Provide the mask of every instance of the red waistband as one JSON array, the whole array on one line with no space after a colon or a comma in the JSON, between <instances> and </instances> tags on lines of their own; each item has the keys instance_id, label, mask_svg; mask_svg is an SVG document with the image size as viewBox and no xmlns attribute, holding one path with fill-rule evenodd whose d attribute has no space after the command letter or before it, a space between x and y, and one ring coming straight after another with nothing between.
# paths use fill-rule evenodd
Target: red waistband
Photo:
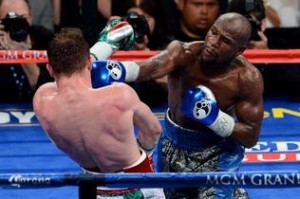
<instances>
[{"instance_id":1,"label":"red waistband","mask_svg":"<svg viewBox=\"0 0 300 199\"><path fill-rule=\"evenodd\" d=\"M139 164L135 166L129 168L125 168L124 167L123 172L128 173L139 173L137 172L145 173L149 173L153 172L153 169L151 165L152 165L151 161L148 157L147 155L146 158Z\"/></svg>"},{"instance_id":2,"label":"red waistband","mask_svg":"<svg viewBox=\"0 0 300 199\"><path fill-rule=\"evenodd\" d=\"M121 172L130 173L140 173L138 172L145 173L149 173L154 172L153 165L152 161L154 160L150 159L146 154L146 156L144 160L142 160L142 162L135 166L122 169L123 170L115 171L115 173ZM83 169L89 172L104 173L98 168L91 168L89 169Z\"/></svg>"}]
</instances>

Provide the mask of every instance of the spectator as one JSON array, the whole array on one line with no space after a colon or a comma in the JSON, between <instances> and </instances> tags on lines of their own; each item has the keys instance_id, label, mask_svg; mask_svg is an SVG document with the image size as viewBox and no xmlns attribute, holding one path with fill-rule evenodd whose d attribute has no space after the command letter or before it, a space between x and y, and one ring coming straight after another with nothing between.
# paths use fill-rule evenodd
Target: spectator
<instances>
[{"instance_id":1,"label":"spectator","mask_svg":"<svg viewBox=\"0 0 300 199\"><path fill-rule=\"evenodd\" d=\"M265 9L264 4L262 0L253 0L251 5L246 6L246 0L231 0L228 10L230 12L237 12L247 17L250 21L252 25L252 39L249 41L248 46L249 49L265 49L272 48L288 48L287 36L277 37L271 34L263 34L266 30L266 20ZM264 82L264 97L284 96L288 96L290 99L300 101L300 92L299 88L294 86L300 84L300 71L299 64L255 64L260 70L263 76ZM270 33L274 33L273 31Z\"/></svg>"},{"instance_id":2,"label":"spectator","mask_svg":"<svg viewBox=\"0 0 300 199\"><path fill-rule=\"evenodd\" d=\"M299 13L300 1L298 0L264 0L265 4L266 12L267 14L270 7L272 7L277 14L280 22L279 24L275 22L271 18L267 17L267 26L268 28L275 27L286 27L284 28L291 27L299 27L299 19L300 15Z\"/></svg>"},{"instance_id":3,"label":"spectator","mask_svg":"<svg viewBox=\"0 0 300 199\"><path fill-rule=\"evenodd\" d=\"M157 12L157 10L162 10L162 4L160 0L124 0L120 1L116 0L98 0L98 10L101 15L108 19L112 16L126 16L130 12L134 12L140 15L145 18L148 23L149 31L142 40L144 40L143 42L135 43L135 47L132 48L132 50L159 50L164 48L169 42L166 37L164 33L165 33L164 27L162 23L163 19L161 13ZM118 6L118 4L122 4L122 6Z\"/></svg>"},{"instance_id":4,"label":"spectator","mask_svg":"<svg viewBox=\"0 0 300 199\"><path fill-rule=\"evenodd\" d=\"M41 26L32 26L32 17L30 7L27 0L2 0L0 3L0 16L2 23L6 25L0 29L0 50L44 50L48 47L48 42L52 39L53 33L47 29ZM31 100L34 92L39 85L51 79L46 69L44 64L38 65L34 63L27 63L23 64L5 64L0 67L0 88L1 92L0 99L2 101L10 101ZM23 23L23 29L25 34L12 39L12 32L5 29L10 26L4 22L11 16L18 16ZM29 31L26 31L28 27Z\"/></svg>"},{"instance_id":5,"label":"spectator","mask_svg":"<svg viewBox=\"0 0 300 199\"><path fill-rule=\"evenodd\" d=\"M97 5L100 3L96 0L85 0L81 2L82 6L81 5L82 12L81 19L82 21L81 28L83 32L85 38L89 44L90 46L94 44L98 37L100 31L104 28L107 23L107 18L103 16L102 15L102 14L98 12ZM105 2L108 0L100 0L99 2ZM101 5L101 7L105 7Z\"/></svg>"},{"instance_id":6,"label":"spectator","mask_svg":"<svg viewBox=\"0 0 300 199\"><path fill-rule=\"evenodd\" d=\"M267 21L267 27L271 27L270 26L268 23L270 23L275 27L280 27L281 23L281 21L279 17L278 13L274 8L272 4L271 4L269 0L263 0L265 10L266 14Z\"/></svg>"},{"instance_id":7,"label":"spectator","mask_svg":"<svg viewBox=\"0 0 300 199\"><path fill-rule=\"evenodd\" d=\"M175 0L179 13L179 18L176 24L171 24L172 29L168 30L169 34L173 35L174 39L183 41L188 42L198 40L203 40L207 32L211 26L220 14L225 12L227 7L227 1L221 0ZM168 12L173 12L171 11L165 11L168 17ZM167 21L164 23L169 24L169 22Z\"/></svg>"},{"instance_id":8,"label":"spectator","mask_svg":"<svg viewBox=\"0 0 300 199\"><path fill-rule=\"evenodd\" d=\"M262 0L256 0L250 1L253 3L246 3L246 0L231 0L228 7L228 12L236 12L241 14L245 16L249 21L251 25L252 29L251 37L247 47L250 49L268 49L268 39L266 35L264 33L266 29L266 17L264 5Z\"/></svg>"},{"instance_id":9,"label":"spectator","mask_svg":"<svg viewBox=\"0 0 300 199\"><path fill-rule=\"evenodd\" d=\"M140 41L136 42L134 46L133 45L133 50L160 50L165 48L170 41L168 39L165 35L165 31L162 23L163 19L161 15L157 10L162 10L162 5L160 1L161 0L140 0L142 1L135 0L131 0L131 5L127 11L127 13L133 12L139 15L140 17L138 18L143 18L146 20L140 20L145 22L142 23L148 23L148 26L144 28L147 29L144 36Z\"/></svg>"},{"instance_id":10,"label":"spectator","mask_svg":"<svg viewBox=\"0 0 300 199\"><path fill-rule=\"evenodd\" d=\"M140 1L132 0L131 5L127 12L139 17L143 23L148 25L143 28L145 30L142 38L136 38L139 40L134 43L132 50L160 50L164 48L169 42L168 38L165 37L164 30L161 23L162 21L160 14L157 10L161 10L161 2L157 0L144 0ZM135 90L138 94L141 100L151 107L157 107L165 103L166 103L168 94L167 89L167 76L159 79L154 80L150 80L136 83L135 82L129 83Z\"/></svg>"},{"instance_id":11,"label":"spectator","mask_svg":"<svg viewBox=\"0 0 300 199\"><path fill-rule=\"evenodd\" d=\"M108 19L112 16L124 16L127 14L127 10L131 7L131 0L97 0L97 8L99 13L101 13L101 15L107 19Z\"/></svg>"},{"instance_id":12,"label":"spectator","mask_svg":"<svg viewBox=\"0 0 300 199\"><path fill-rule=\"evenodd\" d=\"M33 18L32 24L35 25L43 26L48 29L54 32L54 14L51 0L29 0L29 2L32 12L32 20Z\"/></svg>"},{"instance_id":13,"label":"spectator","mask_svg":"<svg viewBox=\"0 0 300 199\"><path fill-rule=\"evenodd\" d=\"M130 7L129 0L84 0L86 1L82 1L82 27L83 33L89 44L90 45L92 45L96 40L100 31L101 31L106 24L108 20L112 16L125 16L127 13L128 8Z\"/></svg>"},{"instance_id":14,"label":"spectator","mask_svg":"<svg viewBox=\"0 0 300 199\"><path fill-rule=\"evenodd\" d=\"M160 50L164 48L169 42L167 37L165 37L164 30L161 23L162 21L160 14L157 10L161 10L161 2L158 0L129 0L122 2L127 6L128 6L126 14L122 14L124 12L120 10L113 12L117 12L121 13L125 19L131 23L135 27L136 37L136 41L131 49L132 50ZM167 78L165 77L156 80L152 80L135 83L130 83L130 84L138 94L141 100L149 106L151 107L155 107L159 106L167 101ZM112 14L106 11L112 6L114 1L108 1L111 3L102 6L108 6L108 9L102 10L100 9L104 16L108 17ZM107 3L107 1L102 1L102 3Z\"/></svg>"},{"instance_id":15,"label":"spectator","mask_svg":"<svg viewBox=\"0 0 300 199\"><path fill-rule=\"evenodd\" d=\"M81 27L81 0L52 0L54 15L54 23L56 32L57 32L63 27Z\"/></svg>"}]
</instances>

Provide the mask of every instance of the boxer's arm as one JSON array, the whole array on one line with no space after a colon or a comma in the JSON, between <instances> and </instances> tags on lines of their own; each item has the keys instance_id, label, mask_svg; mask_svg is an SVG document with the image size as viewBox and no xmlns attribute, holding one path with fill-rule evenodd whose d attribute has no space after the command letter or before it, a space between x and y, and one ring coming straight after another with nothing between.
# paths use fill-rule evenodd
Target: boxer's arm
<instances>
[{"instance_id":1,"label":"boxer's arm","mask_svg":"<svg viewBox=\"0 0 300 199\"><path fill-rule=\"evenodd\" d=\"M139 146L143 149L148 153L151 153L158 141L160 137L162 130L161 124L160 123L158 119L153 113L147 105L140 101L136 106L133 119L134 121L134 125L138 128L139 132L139 134L137 138Z\"/></svg>"},{"instance_id":2,"label":"boxer's arm","mask_svg":"<svg viewBox=\"0 0 300 199\"><path fill-rule=\"evenodd\" d=\"M241 99L237 102L236 107L236 113L239 120L235 124L231 138L237 142L249 148L254 146L257 142L260 134L261 125L263 118L264 109L263 104L263 99L262 95L263 91L263 82L260 73L255 74L257 75L251 75L256 79L252 79L251 82L245 82L244 90L241 94Z\"/></svg>"},{"instance_id":3,"label":"boxer's arm","mask_svg":"<svg viewBox=\"0 0 300 199\"><path fill-rule=\"evenodd\" d=\"M124 129L124 125L128 125L136 127L139 132L137 138L137 144L149 155L151 155L154 148L162 132L162 128L158 119L152 112L149 107L140 100L136 92L128 85L124 83L117 83L110 87L115 89L115 92L114 96L118 98L115 102L117 107L125 113L125 111L128 118L129 116L133 124L129 122L123 119L122 121L128 124L119 125ZM116 89L119 89L118 92Z\"/></svg>"},{"instance_id":4,"label":"boxer's arm","mask_svg":"<svg viewBox=\"0 0 300 199\"><path fill-rule=\"evenodd\" d=\"M167 48L156 55L144 61L140 62L135 62L131 61L123 62L108 60L100 60L93 63L92 73L92 81L95 88L98 87L110 84L113 82L124 82L143 81L145 80L162 78L163 77L177 68L187 66L189 62L193 56L191 53L187 53L183 46L183 43L178 41L173 41Z\"/></svg>"},{"instance_id":5,"label":"boxer's arm","mask_svg":"<svg viewBox=\"0 0 300 199\"><path fill-rule=\"evenodd\" d=\"M177 41L175 40L168 45L166 49L161 51L157 54L149 58L144 61L138 62L136 62L139 67L140 67L139 72L139 74L137 78L137 81L141 81L160 78L170 73L176 69L188 65L189 59L191 58L190 54L185 53L185 50L183 46L184 44L183 42Z\"/></svg>"}]
</instances>

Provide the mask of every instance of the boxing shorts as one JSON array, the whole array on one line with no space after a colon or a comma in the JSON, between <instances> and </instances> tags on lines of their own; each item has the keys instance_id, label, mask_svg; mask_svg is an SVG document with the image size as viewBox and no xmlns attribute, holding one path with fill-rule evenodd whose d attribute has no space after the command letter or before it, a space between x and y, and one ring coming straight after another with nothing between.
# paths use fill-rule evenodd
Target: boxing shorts
<instances>
[{"instance_id":1,"label":"boxing shorts","mask_svg":"<svg viewBox=\"0 0 300 199\"><path fill-rule=\"evenodd\" d=\"M225 139L217 135L212 131L208 129L200 132L184 128L173 122L169 116L169 111L166 112L164 131L158 145L157 153L157 166L158 172L197 172L238 171L240 165L243 159L245 150L243 146L237 144L227 139ZM248 195L244 189L217 188L198 187L200 188L178 189L171 189L165 190L166 198L187 198L198 199L196 198L206 199L227 198L225 199L235 198L244 199L248 198Z\"/></svg>"},{"instance_id":2,"label":"boxing shorts","mask_svg":"<svg viewBox=\"0 0 300 199\"><path fill-rule=\"evenodd\" d=\"M157 199L165 199L165 196L163 192L163 189L153 188L111 188L99 186L98 187L97 185L96 190L97 199L125 199L129 198L136 199ZM141 156L136 162L129 166L116 173L152 173L153 169L150 163L150 161L148 157L145 152L141 149ZM92 170L83 169L83 172L86 173L94 175L104 174L103 173Z\"/></svg>"}]
</instances>

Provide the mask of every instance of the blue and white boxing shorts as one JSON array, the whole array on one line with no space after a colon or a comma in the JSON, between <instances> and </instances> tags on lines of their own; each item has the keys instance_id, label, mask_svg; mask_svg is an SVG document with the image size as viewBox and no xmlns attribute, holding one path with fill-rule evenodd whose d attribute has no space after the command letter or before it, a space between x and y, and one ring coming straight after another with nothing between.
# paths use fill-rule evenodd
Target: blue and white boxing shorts
<instances>
[{"instance_id":1,"label":"blue and white boxing shorts","mask_svg":"<svg viewBox=\"0 0 300 199\"><path fill-rule=\"evenodd\" d=\"M200 132L183 128L172 121L169 116L169 112L167 111L165 122L165 127L163 135L159 142L157 151L157 166L158 172L197 172L238 171L240 165L243 159L245 150L243 146L237 144L227 139L222 138L210 130L208 128L206 131ZM245 199L249 198L248 195L244 189L224 188L220 188L198 187L200 188L178 189L169 189L165 191L167 198L176 199L176 198L187 199L220 199L218 198L227 199Z\"/></svg>"}]
</instances>

